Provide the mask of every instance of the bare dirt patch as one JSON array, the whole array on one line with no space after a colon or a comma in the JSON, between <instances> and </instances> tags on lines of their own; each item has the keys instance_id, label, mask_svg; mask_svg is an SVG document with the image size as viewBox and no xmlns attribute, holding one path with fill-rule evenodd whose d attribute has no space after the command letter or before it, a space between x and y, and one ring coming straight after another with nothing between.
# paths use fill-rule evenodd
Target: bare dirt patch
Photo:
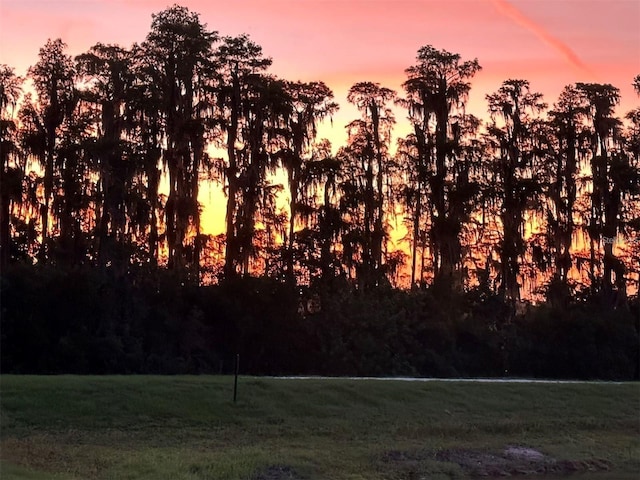
<instances>
[{"instance_id":1,"label":"bare dirt patch","mask_svg":"<svg viewBox=\"0 0 640 480\"><path fill-rule=\"evenodd\" d=\"M422 474L430 468L425 468L427 463L436 462L456 464L467 476L495 478L523 475L539 475L544 478L544 474L562 475L590 471L602 471L611 470L612 465L609 461L597 459L583 460L558 460L531 447L511 445L499 451L492 451L477 449L448 449L437 451L418 450L414 451L389 451L382 454L377 460L383 465L385 470L393 472L404 472L409 475L400 475L400 478L425 478Z\"/></svg>"},{"instance_id":2,"label":"bare dirt patch","mask_svg":"<svg viewBox=\"0 0 640 480\"><path fill-rule=\"evenodd\" d=\"M508 446L500 452L488 452L479 450L461 449L453 449L441 451L436 454L436 460L455 463L468 473L475 476L494 477L501 477L519 475L567 474L585 471L611 470L611 463L605 460L596 459L575 461L571 460L558 460L533 448L521 446Z\"/></svg>"},{"instance_id":3,"label":"bare dirt patch","mask_svg":"<svg viewBox=\"0 0 640 480\"><path fill-rule=\"evenodd\" d=\"M506 451L497 453L464 449L450 449L436 453L436 459L440 461L454 463L458 465L466 472L472 475L494 477L510 476L518 474L528 475L543 474L550 470L555 463L554 459L545 456L534 450L529 454L507 454Z\"/></svg>"}]
</instances>

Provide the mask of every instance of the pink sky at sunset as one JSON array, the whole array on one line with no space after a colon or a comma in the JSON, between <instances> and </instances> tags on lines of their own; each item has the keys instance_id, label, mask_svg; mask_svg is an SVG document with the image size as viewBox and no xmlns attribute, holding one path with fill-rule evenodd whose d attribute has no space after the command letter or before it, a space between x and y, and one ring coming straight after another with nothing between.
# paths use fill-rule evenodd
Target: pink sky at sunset
<instances>
[{"instance_id":1,"label":"pink sky at sunset","mask_svg":"<svg viewBox=\"0 0 640 480\"><path fill-rule=\"evenodd\" d=\"M337 145L345 141L344 125L358 114L346 103L346 91L356 81L376 81L400 92L405 68L411 65L420 46L429 45L461 54L463 59L478 59L483 68L474 80L467 111L478 116L486 116L485 94L495 91L506 78L526 78L534 90L542 92L547 103L552 104L564 86L578 81L610 83L621 89L622 103L617 112L620 116L640 103L631 86L632 77L640 73L640 0L239 0L230 1L184 0L180 3L199 13L202 21L222 35L249 34L274 61L271 72L291 80L323 80L333 89L341 109L334 119L333 127L327 125L319 132ZM39 48L50 38L62 38L69 46L68 53L76 56L98 42L129 46L144 39L150 27L151 15L169 6L172 0L0 0L0 62L14 67L21 76L36 61ZM405 134L409 128L403 118L398 118L397 134Z\"/></svg>"}]
</instances>

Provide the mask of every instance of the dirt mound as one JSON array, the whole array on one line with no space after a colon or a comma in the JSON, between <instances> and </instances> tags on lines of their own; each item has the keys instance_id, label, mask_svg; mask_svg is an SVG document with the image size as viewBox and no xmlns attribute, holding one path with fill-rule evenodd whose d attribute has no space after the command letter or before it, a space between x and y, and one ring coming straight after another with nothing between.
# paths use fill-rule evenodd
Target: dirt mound
<instances>
[{"instance_id":1,"label":"dirt mound","mask_svg":"<svg viewBox=\"0 0 640 480\"><path fill-rule=\"evenodd\" d=\"M463 449L451 449L436 453L436 459L440 461L455 463L471 475L495 477L508 476L519 474L528 474L528 475L545 473L555 461L534 450L526 453L512 450L496 453Z\"/></svg>"},{"instance_id":2,"label":"dirt mound","mask_svg":"<svg viewBox=\"0 0 640 480\"><path fill-rule=\"evenodd\" d=\"M571 460L558 460L533 448L524 446L510 445L499 451L492 451L477 449L448 449L436 451L417 450L413 451L388 451L379 456L378 460L383 468L389 472L402 473L399 478L426 478L423 473L433 469L434 463L443 462L457 464L468 476L496 478L524 475L540 475L551 474L560 475L588 471L611 470L611 462L596 459L575 461Z\"/></svg>"},{"instance_id":3,"label":"dirt mound","mask_svg":"<svg viewBox=\"0 0 640 480\"><path fill-rule=\"evenodd\" d=\"M532 448L521 446L508 446L502 451L497 453L478 450L460 449L444 450L436 454L436 459L440 461L455 463L468 473L475 476L500 477L518 475L543 475L548 473L561 474L573 473L583 471L591 471L608 470L612 467L608 461L595 459L582 461L558 460Z\"/></svg>"},{"instance_id":4,"label":"dirt mound","mask_svg":"<svg viewBox=\"0 0 640 480\"><path fill-rule=\"evenodd\" d=\"M545 455L538 451L534 449L526 447L516 446L510 446L504 449L504 455L508 458L519 460L523 460L527 461L536 462L542 461L545 459Z\"/></svg>"}]
</instances>

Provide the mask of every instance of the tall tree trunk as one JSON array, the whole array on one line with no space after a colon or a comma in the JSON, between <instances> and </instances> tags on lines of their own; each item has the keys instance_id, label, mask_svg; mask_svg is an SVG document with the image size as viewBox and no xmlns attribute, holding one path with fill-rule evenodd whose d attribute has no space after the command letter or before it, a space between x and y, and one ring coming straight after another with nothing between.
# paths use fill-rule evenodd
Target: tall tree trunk
<instances>
[{"instance_id":1,"label":"tall tree trunk","mask_svg":"<svg viewBox=\"0 0 640 480\"><path fill-rule=\"evenodd\" d=\"M40 208L40 212L42 235L42 241L39 254L39 262L45 263L47 259L47 255L49 239L49 206L53 188L54 160L53 146L55 142L55 136L49 135L47 140L48 146L48 150L46 154L46 160L44 182L44 201Z\"/></svg>"},{"instance_id":2,"label":"tall tree trunk","mask_svg":"<svg viewBox=\"0 0 640 480\"><path fill-rule=\"evenodd\" d=\"M296 138L294 144L292 164L289 170L290 209L290 214L286 252L286 277L292 284L295 280L294 265L294 247L295 225L297 214L297 208L299 185L300 168L302 152L302 147L301 143L302 139ZM294 138L300 135L294 133Z\"/></svg>"},{"instance_id":3,"label":"tall tree trunk","mask_svg":"<svg viewBox=\"0 0 640 480\"><path fill-rule=\"evenodd\" d=\"M10 199L7 191L4 189L0 194L0 271L5 271L6 268L9 262L10 254L10 244L11 240L10 235ZM6 166L8 165L7 152L1 151L2 158L2 164L0 168L0 185L6 185Z\"/></svg>"},{"instance_id":4,"label":"tall tree trunk","mask_svg":"<svg viewBox=\"0 0 640 480\"><path fill-rule=\"evenodd\" d=\"M238 168L236 154L236 143L238 139L239 114L240 104L240 87L238 75L238 65L236 64L232 73L232 94L230 118L230 124L227 130L227 151L229 164L226 170L227 184L228 188L227 195L226 224L226 240L224 274L227 279L234 277L237 273L236 265L237 259L237 242L235 230L235 218L237 207L238 179Z\"/></svg>"},{"instance_id":5,"label":"tall tree trunk","mask_svg":"<svg viewBox=\"0 0 640 480\"><path fill-rule=\"evenodd\" d=\"M375 208L374 240L373 259L373 263L375 279L376 285L381 277L383 252L382 252L384 232L383 229L384 203L383 181L384 173L384 168L382 146L380 138L380 124L378 107L374 104L371 111L372 115L373 133L376 156L377 171L376 184L376 188L377 202Z\"/></svg>"},{"instance_id":6,"label":"tall tree trunk","mask_svg":"<svg viewBox=\"0 0 640 480\"><path fill-rule=\"evenodd\" d=\"M416 203L414 211L413 226L413 234L412 232L413 239L411 256L412 254L411 277L411 288L414 288L416 284L416 271L418 243L420 239L420 218L422 213L421 208L422 204L421 199L421 194L422 194L420 182L418 182L418 189L416 195Z\"/></svg>"},{"instance_id":7,"label":"tall tree trunk","mask_svg":"<svg viewBox=\"0 0 640 480\"><path fill-rule=\"evenodd\" d=\"M148 192L151 215L150 221L149 244L149 259L153 268L157 267L159 254L158 247L158 219L157 215L158 209L158 199L160 176L160 171L157 166L160 156L159 149L156 149L151 157L156 160L150 163L147 173L148 177Z\"/></svg>"}]
</instances>

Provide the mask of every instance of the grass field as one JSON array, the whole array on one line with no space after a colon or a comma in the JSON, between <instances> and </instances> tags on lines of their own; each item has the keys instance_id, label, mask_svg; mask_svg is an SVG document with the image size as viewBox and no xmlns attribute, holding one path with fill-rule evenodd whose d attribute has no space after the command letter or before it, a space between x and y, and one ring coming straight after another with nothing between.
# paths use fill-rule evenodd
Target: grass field
<instances>
[{"instance_id":1,"label":"grass field","mask_svg":"<svg viewBox=\"0 0 640 480\"><path fill-rule=\"evenodd\" d=\"M71 376L1 376L0 478L7 479L185 479L246 479L251 480L314 479L443 479L466 478L473 473L455 458L497 454L510 445L530 447L581 472L575 479L635 479L640 468L640 384L516 384L330 380L289 380L240 377L237 405L232 402L232 377L170 377L148 376L97 377Z\"/></svg>"}]
</instances>

